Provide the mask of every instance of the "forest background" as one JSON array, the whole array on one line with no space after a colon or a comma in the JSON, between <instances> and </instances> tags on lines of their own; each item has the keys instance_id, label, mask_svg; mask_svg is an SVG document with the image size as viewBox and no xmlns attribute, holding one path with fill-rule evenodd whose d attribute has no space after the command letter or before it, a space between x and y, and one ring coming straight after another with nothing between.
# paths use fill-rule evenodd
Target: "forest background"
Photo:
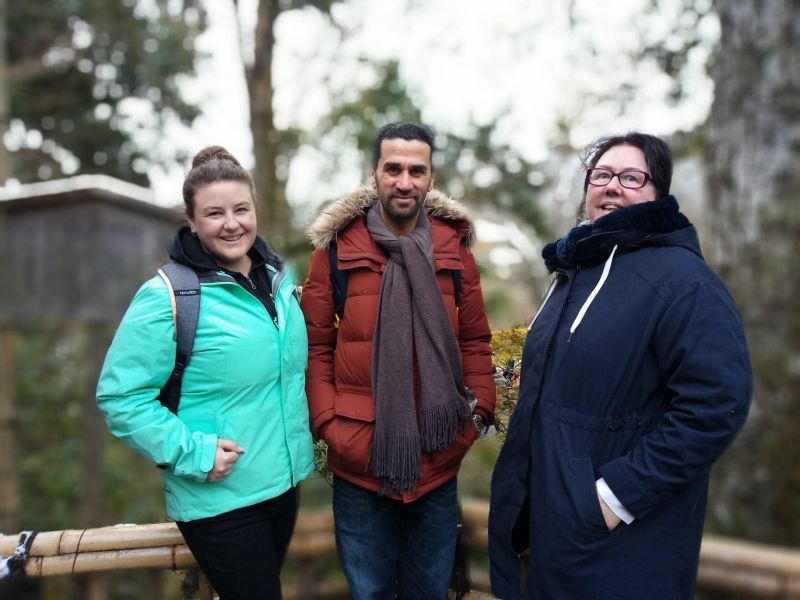
<instances>
[{"instance_id":1,"label":"forest background","mask_svg":"<svg viewBox=\"0 0 800 600\"><path fill-rule=\"evenodd\" d=\"M663 135L671 143L677 163L673 191L700 231L705 256L730 287L744 318L756 379L753 408L743 433L715 469L707 526L712 532L796 547L800 541L800 412L800 330L795 303L800 291L800 6L792 0L626 0L602 5L586 0L460 2L401 0L217 0L0 0L0 179L10 191L22 184L98 172L152 189L153 203L175 205L188 158L204 144L224 144L254 170L262 234L302 266L309 252L301 231L322 204L350 190L365 178L370 137L381 124L399 119L425 122L437 132L437 187L466 203L478 218L481 263L491 321L496 328L524 323L536 309L546 278L536 255L541 245L571 227L580 195L580 151L596 136L636 129ZM164 519L157 473L114 440L104 439L88 448L83 433L92 408L84 399L96 376L87 365L96 349L81 331L45 320L22 327L14 334L17 461L19 509L0 526L47 530L125 522L152 522ZM486 494L495 441L470 471L466 494ZM94 488L102 501L84 504L85 490ZM114 598L135 593L118 582Z\"/></svg>"}]
</instances>

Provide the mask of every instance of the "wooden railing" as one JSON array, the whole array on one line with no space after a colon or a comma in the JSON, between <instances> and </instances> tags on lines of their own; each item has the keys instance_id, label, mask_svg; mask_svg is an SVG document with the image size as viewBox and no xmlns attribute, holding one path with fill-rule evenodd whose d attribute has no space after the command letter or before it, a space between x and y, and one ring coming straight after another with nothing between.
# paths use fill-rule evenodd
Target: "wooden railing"
<instances>
[{"instance_id":1,"label":"wooden railing","mask_svg":"<svg viewBox=\"0 0 800 600\"><path fill-rule=\"evenodd\" d=\"M39 532L33 541L25 571L30 577L43 577L76 574L102 573L114 571L144 569L162 569L181 570L197 565L174 522L142 525L118 525L92 529ZM289 551L289 558L303 560L335 555L335 542L331 510L301 511ZM309 597L309 592L318 598L347 598L346 582L306 582L302 585L288 585L284 594L287 599ZM19 536L0 535L0 555L11 556L17 545ZM207 581L200 577L200 600L210 600L213 596Z\"/></svg>"},{"instance_id":2,"label":"wooden railing","mask_svg":"<svg viewBox=\"0 0 800 600\"><path fill-rule=\"evenodd\" d=\"M26 569L28 575L37 577L134 569L184 569L196 565L174 523L146 525L122 525L93 529L40 532L33 543ZM762 598L800 599L800 550L774 547L713 536L704 536L697 587L702 590L728 592ZM329 510L302 510L289 549L289 558L304 560L336 556L332 514ZM488 540L487 526L488 504L482 501L463 500L464 540L470 548L482 553L486 552ZM322 583L310 582L285 586L285 597L347 598L346 584L342 581ZM469 598L489 598L488 574L475 567L470 573L474 591ZM19 536L0 536L0 555L12 555ZM201 587L201 597L211 598L211 592L207 585Z\"/></svg>"}]
</instances>

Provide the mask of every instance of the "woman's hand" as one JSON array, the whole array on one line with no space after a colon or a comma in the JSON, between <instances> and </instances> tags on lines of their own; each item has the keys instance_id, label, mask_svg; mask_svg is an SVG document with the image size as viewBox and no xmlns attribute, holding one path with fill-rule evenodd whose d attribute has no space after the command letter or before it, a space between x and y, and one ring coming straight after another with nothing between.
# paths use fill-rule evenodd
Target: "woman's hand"
<instances>
[{"instance_id":1,"label":"woman's hand","mask_svg":"<svg viewBox=\"0 0 800 600\"><path fill-rule=\"evenodd\" d=\"M598 494L600 505L604 519L609 531L611 531L614 529L620 524L621 520L608 506L601 496Z\"/></svg>"},{"instance_id":2,"label":"woman's hand","mask_svg":"<svg viewBox=\"0 0 800 600\"><path fill-rule=\"evenodd\" d=\"M213 466L207 477L207 482L214 482L222 480L229 475L239 457L245 451L236 442L219 438L217 442L217 446Z\"/></svg>"}]
</instances>

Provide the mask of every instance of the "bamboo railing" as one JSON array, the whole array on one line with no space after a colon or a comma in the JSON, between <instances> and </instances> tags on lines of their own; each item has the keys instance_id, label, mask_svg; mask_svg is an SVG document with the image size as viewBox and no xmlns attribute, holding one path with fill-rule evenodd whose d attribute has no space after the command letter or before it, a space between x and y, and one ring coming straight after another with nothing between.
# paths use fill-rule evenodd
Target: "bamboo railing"
<instances>
[{"instance_id":1,"label":"bamboo railing","mask_svg":"<svg viewBox=\"0 0 800 600\"><path fill-rule=\"evenodd\" d=\"M708 535L703 537L698 578L698 587L707 590L719 590L751 595L760 598L800 599L800 549L777 547Z\"/></svg>"},{"instance_id":2,"label":"bamboo railing","mask_svg":"<svg viewBox=\"0 0 800 600\"><path fill-rule=\"evenodd\" d=\"M39 532L32 545L26 571L29 576L42 577L79 573L105 572L132 569L186 569L196 564L174 523L146 525L119 525L94 529ZM698 589L728 592L763 598L800 599L800 549L774 547L713 536L704 536L698 578ZM289 549L289 559L309 559L336 555L331 510L302 510ZM464 540L470 548L486 553L488 541L488 503L481 501L463 500ZM314 596L320 598L347 597L344 581L314 585ZM489 582L486 573L473 569L471 575L474 591L470 598L488 598ZM0 535L0 555L8 556L14 552L18 539L17 535ZM300 597L301 591L288 586L284 593L287 598ZM302 594L308 595L308 585Z\"/></svg>"},{"instance_id":3,"label":"bamboo railing","mask_svg":"<svg viewBox=\"0 0 800 600\"><path fill-rule=\"evenodd\" d=\"M171 523L142 525L118 525L92 529L39 532L33 542L26 570L27 575L36 577L145 568L180 569L197 566L175 524ZM311 512L304 511L298 523L289 551L293 557L313 557L335 553L332 515L329 511ZM6 535L0 537L0 555L11 555L17 544L18 536Z\"/></svg>"},{"instance_id":4,"label":"bamboo railing","mask_svg":"<svg viewBox=\"0 0 800 600\"><path fill-rule=\"evenodd\" d=\"M186 569L197 565L174 522L142 525L118 525L92 529L39 532L33 541L25 571L28 576L41 577L141 569ZM318 511L303 511L300 516L289 549L289 558L302 559L336 555L332 513L328 510ZM347 588L343 581L302 586L306 589L313 588L315 598L346 598ZM11 556L18 543L18 535L0 535L0 556ZM210 587L202 578L200 595L203 600L212 598ZM307 595L289 585L284 594L287 599Z\"/></svg>"}]
</instances>

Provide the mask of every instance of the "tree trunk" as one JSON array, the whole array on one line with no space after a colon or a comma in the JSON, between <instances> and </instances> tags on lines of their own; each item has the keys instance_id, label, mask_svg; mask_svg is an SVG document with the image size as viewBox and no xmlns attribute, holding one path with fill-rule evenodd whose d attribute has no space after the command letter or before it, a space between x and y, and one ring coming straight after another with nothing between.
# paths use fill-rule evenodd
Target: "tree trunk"
<instances>
[{"instance_id":1,"label":"tree trunk","mask_svg":"<svg viewBox=\"0 0 800 600\"><path fill-rule=\"evenodd\" d=\"M10 175L8 152L3 141L5 135L8 129L9 119L9 108L7 67L7 56L6 47L7 43L6 28L6 16L7 4L6 0L0 0L0 186L3 186Z\"/></svg>"},{"instance_id":2,"label":"tree trunk","mask_svg":"<svg viewBox=\"0 0 800 600\"><path fill-rule=\"evenodd\" d=\"M84 406L84 436L82 448L82 472L81 481L80 528L96 527L103 524L102 503L103 477L103 456L105 429L104 421L96 403L96 388L106 351L111 341L108 325L101 322L90 322L76 326L82 329L85 348L85 363L89 376L85 379ZM97 574L86 574L78 578L82 597L88 600L102 600L107 597L106 580Z\"/></svg>"},{"instance_id":3,"label":"tree trunk","mask_svg":"<svg viewBox=\"0 0 800 600\"><path fill-rule=\"evenodd\" d=\"M103 524L102 503L103 475L103 452L105 432L105 423L96 403L96 388L106 351L110 344L109 328L105 323L90 322L76 326L81 328L85 346L85 363L88 375L85 381L84 412L84 436L82 448L82 461L80 523L80 528L96 527Z\"/></svg>"},{"instance_id":4,"label":"tree trunk","mask_svg":"<svg viewBox=\"0 0 800 600\"><path fill-rule=\"evenodd\" d=\"M721 36L711 70L716 92L708 123L707 186L712 225L708 256L730 287L744 318L756 380L753 409L743 435L718 471L716 498L712 500L712 512L738 534L785 544L800 539L800 470L796 463L800 448L800 419L796 411L800 386L800 321L796 307L800 291L800 146L800 4L793 0L715 0L721 24Z\"/></svg>"},{"instance_id":5,"label":"tree trunk","mask_svg":"<svg viewBox=\"0 0 800 600\"><path fill-rule=\"evenodd\" d=\"M255 51L254 62L246 71L255 162L253 176L256 189L259 227L260 233L279 250L291 239L291 215L285 193L285 179L278 176L278 162L280 150L280 136L274 125L272 63L275 43L274 26L281 9L279 0L261 0L258 5L258 13L255 37Z\"/></svg>"},{"instance_id":6,"label":"tree trunk","mask_svg":"<svg viewBox=\"0 0 800 600\"><path fill-rule=\"evenodd\" d=\"M16 443L14 399L15 370L14 365L14 333L10 320L0 320L0 458L0 517L0 531L14 533L19 531L19 516L18 485L16 467Z\"/></svg>"}]
</instances>

